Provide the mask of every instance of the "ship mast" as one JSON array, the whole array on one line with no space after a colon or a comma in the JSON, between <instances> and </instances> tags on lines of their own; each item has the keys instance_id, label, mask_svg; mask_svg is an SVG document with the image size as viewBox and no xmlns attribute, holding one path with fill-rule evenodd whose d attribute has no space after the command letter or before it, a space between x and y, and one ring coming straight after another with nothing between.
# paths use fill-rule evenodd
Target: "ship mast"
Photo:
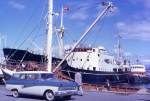
<instances>
[{"instance_id":1,"label":"ship mast","mask_svg":"<svg viewBox=\"0 0 150 101\"><path fill-rule=\"evenodd\" d=\"M117 59L119 62L122 57L121 50L122 52L121 45L121 41L120 43L121 39L121 37L118 33L118 37L117 48Z\"/></svg>"},{"instance_id":2,"label":"ship mast","mask_svg":"<svg viewBox=\"0 0 150 101\"><path fill-rule=\"evenodd\" d=\"M63 40L64 34L64 27L63 22L64 12L64 8L63 5L61 11L60 24L60 28L58 30L58 38L59 42L58 40L59 44L59 55L61 58L64 57L64 44Z\"/></svg>"},{"instance_id":3,"label":"ship mast","mask_svg":"<svg viewBox=\"0 0 150 101\"><path fill-rule=\"evenodd\" d=\"M83 39L84 37L85 39L85 37L88 33L95 25L98 21L102 19L102 17L106 14L108 10L112 8L113 6L111 2L107 2L109 3L103 3L104 7L105 6L107 7L101 12L103 13L100 13L96 19L94 21L89 27L88 29L87 27L87 29L82 35L79 40L75 43L70 51L62 60L56 67L53 71L54 72L55 72L59 69L57 68L60 68L61 65L68 57L79 44Z\"/></svg>"},{"instance_id":4,"label":"ship mast","mask_svg":"<svg viewBox=\"0 0 150 101\"><path fill-rule=\"evenodd\" d=\"M48 21L47 26L48 24L47 35L47 51L46 52L48 65L47 66L47 70L48 72L52 72L52 40L53 28L52 23L53 25L53 17L52 19L53 15L53 0L48 0Z\"/></svg>"},{"instance_id":5,"label":"ship mast","mask_svg":"<svg viewBox=\"0 0 150 101\"><path fill-rule=\"evenodd\" d=\"M61 45L60 49L61 47L60 52L61 50L60 55L63 56L64 56L64 42L63 44L64 31L63 19L64 15L64 7L62 6L61 16L61 20L60 31L60 45Z\"/></svg>"}]
</instances>

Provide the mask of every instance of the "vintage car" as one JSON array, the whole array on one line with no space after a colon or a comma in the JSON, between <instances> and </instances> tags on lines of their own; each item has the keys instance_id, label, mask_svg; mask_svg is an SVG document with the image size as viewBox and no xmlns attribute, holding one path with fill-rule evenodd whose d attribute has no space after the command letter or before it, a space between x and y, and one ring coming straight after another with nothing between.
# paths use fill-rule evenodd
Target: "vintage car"
<instances>
[{"instance_id":1,"label":"vintage car","mask_svg":"<svg viewBox=\"0 0 150 101\"><path fill-rule=\"evenodd\" d=\"M47 99L45 100L52 101L57 97L63 97L68 99L71 98L72 95L77 95L78 93L78 84L76 82L70 81L65 81L59 80L56 78L55 78L54 74L45 72L31 72L27 71L29 72L18 72L14 73L10 79L6 81L6 89L7 89L12 92L13 97L17 97L21 94L34 95L38 96L42 96L46 98Z\"/></svg>"}]
</instances>

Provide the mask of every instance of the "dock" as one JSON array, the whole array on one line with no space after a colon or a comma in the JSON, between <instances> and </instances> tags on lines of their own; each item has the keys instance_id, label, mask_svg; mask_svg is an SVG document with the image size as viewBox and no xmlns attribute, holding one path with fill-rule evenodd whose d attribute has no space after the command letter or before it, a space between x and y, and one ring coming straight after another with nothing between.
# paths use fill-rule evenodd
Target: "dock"
<instances>
[{"instance_id":1,"label":"dock","mask_svg":"<svg viewBox=\"0 0 150 101\"><path fill-rule=\"evenodd\" d=\"M129 86L121 86L126 84L115 85L111 85L109 89L105 84L91 84L83 83L82 87L84 91L94 91L101 92L105 91L110 92L119 92L132 93L136 93L140 91L141 89L141 88ZM55 72L55 73L58 79L63 80L70 80L75 81L73 80L67 76L64 75L60 72L59 71ZM144 91L145 93L149 92L150 94L150 89L148 89Z\"/></svg>"},{"instance_id":2,"label":"dock","mask_svg":"<svg viewBox=\"0 0 150 101\"><path fill-rule=\"evenodd\" d=\"M82 96L72 96L72 99L66 101L94 101L92 100L97 101L121 101L119 100L124 101L150 101L150 94L134 93L128 93L118 92L114 92L98 91L84 91L84 95ZM32 96L22 96L18 98L16 98L12 97L11 92L10 92L6 90L4 85L0 85L0 99L1 97L0 101L44 101L46 100L40 97ZM55 101L62 101L62 98L59 98Z\"/></svg>"}]
</instances>

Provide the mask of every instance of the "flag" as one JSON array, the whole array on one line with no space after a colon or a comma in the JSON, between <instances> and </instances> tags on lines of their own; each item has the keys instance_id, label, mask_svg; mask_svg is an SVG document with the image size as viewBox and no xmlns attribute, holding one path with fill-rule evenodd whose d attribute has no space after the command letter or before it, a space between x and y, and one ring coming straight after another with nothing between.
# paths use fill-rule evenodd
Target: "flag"
<instances>
[{"instance_id":1,"label":"flag","mask_svg":"<svg viewBox=\"0 0 150 101\"><path fill-rule=\"evenodd\" d=\"M64 8L64 12L65 12L69 11L69 7L68 6L64 6L63 10Z\"/></svg>"}]
</instances>

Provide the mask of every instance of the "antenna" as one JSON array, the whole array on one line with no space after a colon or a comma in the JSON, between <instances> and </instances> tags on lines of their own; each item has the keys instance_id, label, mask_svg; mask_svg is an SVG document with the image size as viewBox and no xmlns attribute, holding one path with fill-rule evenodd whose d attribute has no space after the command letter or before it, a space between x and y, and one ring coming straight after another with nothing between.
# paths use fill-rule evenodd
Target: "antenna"
<instances>
[{"instance_id":1,"label":"antenna","mask_svg":"<svg viewBox=\"0 0 150 101\"><path fill-rule=\"evenodd\" d=\"M120 34L118 34L118 46L117 44L118 52L118 58L122 57L121 56L121 38L122 38Z\"/></svg>"},{"instance_id":2,"label":"antenna","mask_svg":"<svg viewBox=\"0 0 150 101\"><path fill-rule=\"evenodd\" d=\"M118 32L117 36L117 40L116 51L116 58L120 65L122 62L122 58L123 60L122 53L121 41L121 37L122 38L120 34Z\"/></svg>"}]
</instances>

